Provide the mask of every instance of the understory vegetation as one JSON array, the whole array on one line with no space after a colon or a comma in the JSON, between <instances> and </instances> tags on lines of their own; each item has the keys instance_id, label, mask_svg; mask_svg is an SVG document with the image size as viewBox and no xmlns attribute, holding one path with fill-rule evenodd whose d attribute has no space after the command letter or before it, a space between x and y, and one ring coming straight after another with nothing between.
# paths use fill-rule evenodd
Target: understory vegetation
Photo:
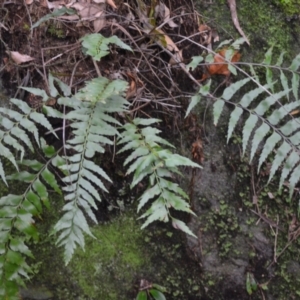
<instances>
[{"instance_id":1,"label":"understory vegetation","mask_svg":"<svg viewBox=\"0 0 300 300\"><path fill-rule=\"evenodd\" d=\"M17 299L19 288L34 274L26 259L31 257L30 242L38 242L39 233L34 223L54 204L49 201L49 194L64 198L64 206L56 212L61 216L49 234L56 236L56 245L63 248L65 264L69 263L77 246L85 247L85 234L92 237L91 222L98 223L96 212L102 200L114 184L110 166L121 172L125 169L124 177L130 177L132 189L137 192L137 209L143 222L142 229L156 221L171 222L174 228L196 237L176 211L193 214L188 194L179 184L183 166L199 170L204 159L201 130L191 126L190 131L192 136L191 159L180 154L166 137L177 128L180 118L194 119L192 111L201 100L213 106L213 119L216 126L225 106L231 109L228 125L227 142L231 139L234 129L239 126L242 132L241 144L242 154L258 158L258 171L266 165L270 182L277 171L280 175L279 189L288 186L290 201L298 201L299 196L296 188L300 178L300 157L299 80L300 54L287 64L284 59L284 52L273 58L273 46L266 52L264 61L255 63L240 62L245 39L225 40L215 46L217 39L211 28L206 24L198 13L180 5L172 11L162 2L137 0L129 3L115 3L111 0L106 3L72 3L66 7L60 4L28 1L24 4L10 4L2 7L1 42L7 54L2 70L2 77L18 84L10 101L1 105L0 156L0 175L4 185L12 188L0 200L0 296L4 299ZM140 290L140 297L162 294L153 286ZM26 13L20 20L14 13L14 5L24 7ZM217 87L213 82L214 75L224 80ZM55 36L55 44L47 47L47 41ZM21 24L17 30L13 24Z\"/></svg>"}]
</instances>

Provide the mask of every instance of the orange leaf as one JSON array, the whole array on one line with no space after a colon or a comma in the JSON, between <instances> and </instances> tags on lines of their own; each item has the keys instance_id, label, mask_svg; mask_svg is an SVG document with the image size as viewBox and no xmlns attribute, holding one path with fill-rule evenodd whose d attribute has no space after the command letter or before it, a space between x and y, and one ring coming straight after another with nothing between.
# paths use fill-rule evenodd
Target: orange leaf
<instances>
[{"instance_id":1,"label":"orange leaf","mask_svg":"<svg viewBox=\"0 0 300 300\"><path fill-rule=\"evenodd\" d=\"M224 59L226 54L227 49L221 49L214 57L214 62L210 64L207 68L207 73L203 75L201 81L205 80L205 79L210 77L213 75L223 75L228 77L231 74L228 68L228 64L226 63ZM241 54L237 51L235 51L231 59L231 62L237 62L240 60Z\"/></svg>"}]
</instances>

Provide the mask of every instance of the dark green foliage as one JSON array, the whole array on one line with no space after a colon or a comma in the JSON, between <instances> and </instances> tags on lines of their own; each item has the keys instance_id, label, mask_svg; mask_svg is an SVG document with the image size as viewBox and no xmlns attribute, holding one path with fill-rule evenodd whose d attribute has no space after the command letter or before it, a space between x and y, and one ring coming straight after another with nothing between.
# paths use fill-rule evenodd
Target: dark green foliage
<instances>
[{"instance_id":1,"label":"dark green foliage","mask_svg":"<svg viewBox=\"0 0 300 300\"><path fill-rule=\"evenodd\" d=\"M252 77L245 72L242 72L248 77L235 82L225 89L221 97L217 98L213 106L214 124L217 125L220 116L223 110L225 103L229 103L235 107L230 115L228 130L227 141L231 138L234 129L242 116L246 117L243 128L242 148L244 154L248 148L249 142L251 140L250 155L250 161L259 150L260 155L259 158L258 170L267 159L272 152L275 156L272 162L269 178L270 181L278 169L281 173L281 177L279 187L281 188L284 182L288 179L290 190L290 196L292 196L295 186L300 178L299 156L300 134L300 122L299 118L295 117L293 111L299 108L300 103L299 98L299 80L300 54L294 59L288 68L281 67L285 53L281 54L277 61L276 65L272 66L272 48L266 52L264 62L260 65L265 68L266 85L261 84L256 76ZM255 83L256 87L243 95L240 100L236 101L232 100L236 92L240 91L245 86L249 85L251 81ZM280 85L274 80L274 71L279 71ZM203 97L209 93L200 88L199 92ZM257 97L265 97L257 105ZM253 67L249 64L251 73L255 74ZM188 109L195 104L192 100Z\"/></svg>"}]
</instances>

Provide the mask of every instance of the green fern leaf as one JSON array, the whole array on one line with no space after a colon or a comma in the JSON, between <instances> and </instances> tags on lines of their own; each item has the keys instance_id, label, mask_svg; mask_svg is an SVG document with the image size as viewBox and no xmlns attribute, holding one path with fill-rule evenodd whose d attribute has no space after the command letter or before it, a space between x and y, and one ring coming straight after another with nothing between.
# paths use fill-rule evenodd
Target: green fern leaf
<instances>
[{"instance_id":1,"label":"green fern leaf","mask_svg":"<svg viewBox=\"0 0 300 300\"><path fill-rule=\"evenodd\" d=\"M96 201L101 201L100 195L98 189L108 192L104 184L101 179L101 177L111 182L111 180L101 167L97 166L91 159L95 156L96 152L101 153L105 152L104 145L112 145L113 141L111 137L115 135L120 135L114 125L120 125L119 121L109 114L116 112L120 113L127 109L129 103L122 97L127 87L127 83L123 81L117 80L111 81L102 77L91 81L73 97L69 98L62 97L58 99L59 104L68 106L72 110L65 116L69 121L72 129L73 137L66 142L65 149L72 149L73 155L65 158L66 161L63 163L53 160L53 165L57 165L66 175L62 180L66 185L62 189L65 193L65 199L67 202L63 209L65 213L55 226L54 233L59 233L57 244L64 247L64 252L65 262L68 263L78 245L84 248L84 234L91 234L90 230L84 217L82 210L94 221L97 222L95 215L91 208L97 209Z\"/></svg>"},{"instance_id":2,"label":"green fern leaf","mask_svg":"<svg viewBox=\"0 0 300 300\"><path fill-rule=\"evenodd\" d=\"M144 179L147 176L153 173L153 171L155 168L156 167L148 166L141 171L139 172L136 171L133 177L132 182L130 186L131 189ZM160 164L159 166L161 166Z\"/></svg>"},{"instance_id":3,"label":"green fern leaf","mask_svg":"<svg viewBox=\"0 0 300 300\"><path fill-rule=\"evenodd\" d=\"M265 123L263 123L255 132L255 134L252 140L252 145L250 158L250 162L251 162L257 149L259 144L267 134L269 132L270 128L270 126Z\"/></svg>"},{"instance_id":4,"label":"green fern leaf","mask_svg":"<svg viewBox=\"0 0 300 300\"><path fill-rule=\"evenodd\" d=\"M190 68L193 72L194 70L204 59L202 56L194 56L193 55L192 60L187 66L186 64L186 68L189 72Z\"/></svg>"},{"instance_id":5,"label":"green fern leaf","mask_svg":"<svg viewBox=\"0 0 300 300\"><path fill-rule=\"evenodd\" d=\"M61 189L60 189L58 184L56 180L54 175L47 169L49 168L45 168L43 172L41 174L42 177L58 194L62 194Z\"/></svg>"},{"instance_id":6,"label":"green fern leaf","mask_svg":"<svg viewBox=\"0 0 300 300\"><path fill-rule=\"evenodd\" d=\"M30 111L31 113L31 109L27 104L27 103L21 100L13 98L11 98L10 101L12 103L18 107L24 114L29 115ZM15 114L16 117L19 114ZM19 118L18 122L20 120Z\"/></svg>"},{"instance_id":7,"label":"green fern leaf","mask_svg":"<svg viewBox=\"0 0 300 300\"><path fill-rule=\"evenodd\" d=\"M273 47L271 47L265 54L265 58L262 64L269 65L271 64L272 56ZM273 80L273 74L271 69L267 67L266 68L266 82L269 84L271 84ZM274 91L273 86L271 87L272 91L273 93Z\"/></svg>"},{"instance_id":8,"label":"green fern leaf","mask_svg":"<svg viewBox=\"0 0 300 300\"><path fill-rule=\"evenodd\" d=\"M156 158L154 153L149 153L149 154L145 156L141 156L136 159L130 166L126 173L126 174L130 174L134 171L136 171L136 173L143 171L143 170L146 166L151 165L151 163L155 161L155 157Z\"/></svg>"},{"instance_id":9,"label":"green fern leaf","mask_svg":"<svg viewBox=\"0 0 300 300\"><path fill-rule=\"evenodd\" d=\"M278 58L277 63L276 61L276 66L280 66L279 67L282 65L284 56L286 53L286 51L282 51L279 57Z\"/></svg>"},{"instance_id":10,"label":"green fern leaf","mask_svg":"<svg viewBox=\"0 0 300 300\"><path fill-rule=\"evenodd\" d=\"M235 93L243 86L248 82L250 81L250 78L245 78L245 79L238 81L232 84L224 90L224 91L221 98L225 100L226 101L230 100Z\"/></svg>"},{"instance_id":11,"label":"green fern leaf","mask_svg":"<svg viewBox=\"0 0 300 300\"><path fill-rule=\"evenodd\" d=\"M293 72L292 83L292 88L293 94L296 100L300 99L299 98L298 94L299 92L299 83L300 79L298 78L300 78L298 74L294 73Z\"/></svg>"},{"instance_id":12,"label":"green fern leaf","mask_svg":"<svg viewBox=\"0 0 300 300\"><path fill-rule=\"evenodd\" d=\"M280 131L281 131L283 135L288 136L292 134L298 127L299 129L300 122L300 118L293 118L284 125L281 128L280 126Z\"/></svg>"},{"instance_id":13,"label":"green fern leaf","mask_svg":"<svg viewBox=\"0 0 300 300\"><path fill-rule=\"evenodd\" d=\"M45 102L49 99L49 97L45 91L45 90L40 89L38 88L22 87L20 87L24 90L29 92L30 93L31 93L36 96L42 97L42 101Z\"/></svg>"},{"instance_id":14,"label":"green fern leaf","mask_svg":"<svg viewBox=\"0 0 300 300\"><path fill-rule=\"evenodd\" d=\"M199 92L197 93L191 97L191 99L188 107L186 113L185 118L189 115L190 111L199 103L201 99L201 95L199 93Z\"/></svg>"},{"instance_id":15,"label":"green fern leaf","mask_svg":"<svg viewBox=\"0 0 300 300\"><path fill-rule=\"evenodd\" d=\"M83 176L92 182L98 187L99 187L104 191L108 192L108 191L101 180L91 172L87 169L82 169L81 175Z\"/></svg>"},{"instance_id":16,"label":"green fern leaf","mask_svg":"<svg viewBox=\"0 0 300 300\"><path fill-rule=\"evenodd\" d=\"M64 117L64 115L59 111L55 109L50 106L48 106L44 105L42 109L43 114L44 114L48 117L63 119Z\"/></svg>"},{"instance_id":17,"label":"green fern leaf","mask_svg":"<svg viewBox=\"0 0 300 300\"><path fill-rule=\"evenodd\" d=\"M8 184L6 180L5 171L4 173L3 165L0 159L0 175L4 183L8 186Z\"/></svg>"},{"instance_id":18,"label":"green fern leaf","mask_svg":"<svg viewBox=\"0 0 300 300\"><path fill-rule=\"evenodd\" d=\"M280 78L281 84L284 90L289 90L288 80L286 76L282 70L280 72ZM289 94L287 94L287 98L289 99Z\"/></svg>"},{"instance_id":19,"label":"green fern leaf","mask_svg":"<svg viewBox=\"0 0 300 300\"><path fill-rule=\"evenodd\" d=\"M70 87L57 78L52 76L51 72L50 74L49 72L48 80L49 86L49 90L51 97L56 97L60 94L59 93L54 84L55 83L57 84L63 93L66 97L71 95L71 91Z\"/></svg>"},{"instance_id":20,"label":"green fern leaf","mask_svg":"<svg viewBox=\"0 0 300 300\"><path fill-rule=\"evenodd\" d=\"M84 232L92 237L94 237L90 230L86 220L81 210L72 203L70 202L64 206L63 210L67 212L63 216L57 223L54 228L54 233L62 231L58 238L56 242L58 246L64 246L64 258L66 265L69 263L72 256L77 245L81 246L83 250L85 245L84 240L83 232Z\"/></svg>"},{"instance_id":21,"label":"green fern leaf","mask_svg":"<svg viewBox=\"0 0 300 300\"><path fill-rule=\"evenodd\" d=\"M118 45L119 47L129 51L133 51L132 50L128 45L123 42L116 36L112 36L108 38L107 38L100 34L96 33L92 34L90 34L80 39L85 52L91 56L94 60L99 61L103 57L109 54L109 49L108 44L112 43Z\"/></svg>"},{"instance_id":22,"label":"green fern leaf","mask_svg":"<svg viewBox=\"0 0 300 300\"><path fill-rule=\"evenodd\" d=\"M289 68L290 70L295 72L299 69L300 63L300 54L298 54L293 60Z\"/></svg>"},{"instance_id":23,"label":"green fern leaf","mask_svg":"<svg viewBox=\"0 0 300 300\"><path fill-rule=\"evenodd\" d=\"M189 228L185 223L180 220L173 218L172 219L172 224L175 229L178 229L196 238L198 237L189 229Z\"/></svg>"},{"instance_id":24,"label":"green fern leaf","mask_svg":"<svg viewBox=\"0 0 300 300\"><path fill-rule=\"evenodd\" d=\"M33 153L34 151L34 149L32 144L28 136L24 130L18 127L13 127L11 131L11 134L15 136L17 138L22 137L22 141Z\"/></svg>"},{"instance_id":25,"label":"green fern leaf","mask_svg":"<svg viewBox=\"0 0 300 300\"><path fill-rule=\"evenodd\" d=\"M295 168L290 176L289 183L289 188L290 192L289 197L291 200L294 190L294 189L296 185L300 179L300 165L299 165L296 167Z\"/></svg>"},{"instance_id":26,"label":"green fern leaf","mask_svg":"<svg viewBox=\"0 0 300 300\"><path fill-rule=\"evenodd\" d=\"M231 137L234 129L238 121L243 113L243 109L240 107L236 106L233 112L231 113L230 118L229 124L228 126L227 143Z\"/></svg>"},{"instance_id":27,"label":"green fern leaf","mask_svg":"<svg viewBox=\"0 0 300 300\"><path fill-rule=\"evenodd\" d=\"M300 144L300 132L296 132L296 133L289 137L290 142L295 146L299 146Z\"/></svg>"},{"instance_id":28,"label":"green fern leaf","mask_svg":"<svg viewBox=\"0 0 300 300\"><path fill-rule=\"evenodd\" d=\"M275 173L287 156L291 149L291 147L288 143L284 141L277 151L275 158L272 163L272 167L271 168L268 183L272 179Z\"/></svg>"},{"instance_id":29,"label":"green fern leaf","mask_svg":"<svg viewBox=\"0 0 300 300\"><path fill-rule=\"evenodd\" d=\"M202 168L201 166L196 163L193 162L189 159L180 155L176 154L171 154L173 155L169 158L165 160L165 163L166 167L186 166L193 167Z\"/></svg>"},{"instance_id":30,"label":"green fern leaf","mask_svg":"<svg viewBox=\"0 0 300 300\"><path fill-rule=\"evenodd\" d=\"M142 136L139 134L135 134L137 135L132 136L132 134L130 139L131 141L128 143L118 151L118 154L131 149L135 149L141 145L141 142L137 139L133 139L133 141L131 138L134 137L139 138ZM129 139L128 136L126 137L121 139L120 142L120 143L124 143L125 142Z\"/></svg>"},{"instance_id":31,"label":"green fern leaf","mask_svg":"<svg viewBox=\"0 0 300 300\"><path fill-rule=\"evenodd\" d=\"M14 165L17 170L18 170L18 166L14 157L14 156L9 149L2 144L0 144L0 155L6 158Z\"/></svg>"},{"instance_id":32,"label":"green fern leaf","mask_svg":"<svg viewBox=\"0 0 300 300\"><path fill-rule=\"evenodd\" d=\"M252 90L244 95L239 103L241 107L245 108L249 107L249 106L252 102L255 99L263 92L273 87L273 83L269 85L260 86Z\"/></svg>"},{"instance_id":33,"label":"green fern leaf","mask_svg":"<svg viewBox=\"0 0 300 300\"><path fill-rule=\"evenodd\" d=\"M141 228L142 229L143 229L149 225L151 223L157 220L166 222L169 220L168 213L163 198L159 198L154 202L153 202L150 208L141 216L138 219L147 217L147 219L143 224Z\"/></svg>"},{"instance_id":34,"label":"green fern leaf","mask_svg":"<svg viewBox=\"0 0 300 300\"><path fill-rule=\"evenodd\" d=\"M290 91L291 90L285 90L278 93L274 94L273 94L262 101L260 102L254 110L257 114L263 116L270 107L275 104L278 100L287 95Z\"/></svg>"},{"instance_id":35,"label":"green fern leaf","mask_svg":"<svg viewBox=\"0 0 300 300\"><path fill-rule=\"evenodd\" d=\"M214 125L217 126L218 122L218 121L223 110L223 109L225 102L223 100L217 99L213 106Z\"/></svg>"},{"instance_id":36,"label":"green fern leaf","mask_svg":"<svg viewBox=\"0 0 300 300\"><path fill-rule=\"evenodd\" d=\"M155 197L153 196L159 195L161 193L161 189L159 185L160 184L155 184L155 185L148 189L146 194L145 192L139 199L139 202L137 210L139 212L142 207L151 199Z\"/></svg>"},{"instance_id":37,"label":"green fern leaf","mask_svg":"<svg viewBox=\"0 0 300 300\"><path fill-rule=\"evenodd\" d=\"M26 198L23 203L23 205L33 216L40 215L42 212L42 207L40 199L40 197L35 194L32 190L28 190L30 191L26 194ZM26 206L26 201L27 199L27 204Z\"/></svg>"},{"instance_id":38,"label":"green fern leaf","mask_svg":"<svg viewBox=\"0 0 300 300\"><path fill-rule=\"evenodd\" d=\"M282 170L281 175L280 181L279 188L281 188L284 182L284 181L298 162L299 162L300 158L299 159L299 154L293 151L292 151L286 160L286 161Z\"/></svg>"},{"instance_id":39,"label":"green fern leaf","mask_svg":"<svg viewBox=\"0 0 300 300\"><path fill-rule=\"evenodd\" d=\"M18 151L20 152L20 160L22 161L23 158L25 153L25 150L23 146L19 144L18 140L17 140L9 135L5 135L2 140L5 144L14 148ZM1 137L1 132L0 135Z\"/></svg>"},{"instance_id":40,"label":"green fern leaf","mask_svg":"<svg viewBox=\"0 0 300 300\"><path fill-rule=\"evenodd\" d=\"M288 114L293 110L300 106L300 101L295 101L281 106L280 108L273 111L271 115L272 116L267 117L267 119L272 125L276 125Z\"/></svg>"},{"instance_id":41,"label":"green fern leaf","mask_svg":"<svg viewBox=\"0 0 300 300\"><path fill-rule=\"evenodd\" d=\"M128 85L126 81L122 80L112 80L112 81L104 77L100 77L92 80L87 83L85 87L78 92L75 96L77 99L82 100L93 102L97 102L99 101L103 103L106 103L107 99L108 99L117 93L125 91Z\"/></svg>"},{"instance_id":42,"label":"green fern leaf","mask_svg":"<svg viewBox=\"0 0 300 300\"><path fill-rule=\"evenodd\" d=\"M48 192L46 186L38 179L33 183L33 187L34 189L37 193L39 197L45 206L49 209L50 207L49 199L48 196ZM42 212L42 209L40 203L36 203L37 207L38 207L40 212ZM49 184L50 185L48 181L47 184Z\"/></svg>"},{"instance_id":43,"label":"green fern leaf","mask_svg":"<svg viewBox=\"0 0 300 300\"><path fill-rule=\"evenodd\" d=\"M189 199L188 195L178 186L179 185L168 180L161 178L160 177L159 184L162 189L167 189L171 191L177 191L175 192L179 194L184 198ZM161 177L163 176L158 175ZM162 170L164 169L162 168L161 168Z\"/></svg>"},{"instance_id":44,"label":"green fern leaf","mask_svg":"<svg viewBox=\"0 0 300 300\"><path fill-rule=\"evenodd\" d=\"M149 154L149 149L145 146L140 146L140 147L136 149L128 156L124 162L124 166L125 166L130 162L135 159L136 159L141 156L144 156Z\"/></svg>"},{"instance_id":45,"label":"green fern leaf","mask_svg":"<svg viewBox=\"0 0 300 300\"><path fill-rule=\"evenodd\" d=\"M176 184L162 178L165 177L172 178L172 173L179 173L178 166L184 166L201 167L188 159L177 154L173 154L167 149L161 148L160 144L166 144L172 146L156 135L161 131L148 126L139 130L133 122L132 124L127 124L123 126L125 130L118 144L127 142L119 152L131 149L133 150L129 157L125 161L124 166L129 162L133 161L127 170L127 174L134 173L133 179L131 185L131 189L148 175L150 186L139 199L138 212L149 200L153 200L151 207L140 218L148 217L142 227L143 228L155 220L160 220L167 221L169 218L169 207L191 213L190 205L185 201L188 197L184 191ZM151 121L144 122L138 119L136 124L150 124ZM137 137L137 140L127 139L128 135ZM158 196L156 200L154 196ZM142 134L137 134L138 131Z\"/></svg>"},{"instance_id":46,"label":"green fern leaf","mask_svg":"<svg viewBox=\"0 0 300 300\"><path fill-rule=\"evenodd\" d=\"M167 201L169 206L172 207L177 210L184 211L189 213L193 213L190 208L190 205L182 198L171 191L164 189L162 193L161 192L161 197Z\"/></svg>"},{"instance_id":47,"label":"green fern leaf","mask_svg":"<svg viewBox=\"0 0 300 300\"><path fill-rule=\"evenodd\" d=\"M274 131L273 133L266 141L259 159L258 171L259 171L263 162L265 162L266 159L274 148L277 143L282 139L280 135L276 132Z\"/></svg>"},{"instance_id":48,"label":"green fern leaf","mask_svg":"<svg viewBox=\"0 0 300 300\"><path fill-rule=\"evenodd\" d=\"M191 97L191 100L187 109L186 113L185 118L189 115L190 111L200 102L201 98L201 96L207 96L210 90L211 80L209 80L206 84L201 86L199 89L199 90L195 95Z\"/></svg>"},{"instance_id":49,"label":"green fern leaf","mask_svg":"<svg viewBox=\"0 0 300 300\"><path fill-rule=\"evenodd\" d=\"M243 154L244 156L249 140L250 136L258 120L258 119L257 115L253 114L250 114L250 115L246 122L245 123L243 130Z\"/></svg>"},{"instance_id":50,"label":"green fern leaf","mask_svg":"<svg viewBox=\"0 0 300 300\"><path fill-rule=\"evenodd\" d=\"M85 159L83 162L83 167L92 171L96 173L107 180L107 181L112 182L112 181L109 177L103 170L102 168L101 168L93 162Z\"/></svg>"},{"instance_id":51,"label":"green fern leaf","mask_svg":"<svg viewBox=\"0 0 300 300\"><path fill-rule=\"evenodd\" d=\"M161 122L161 120L159 119L152 118L146 119L140 118L136 118L133 120L133 124L128 123L123 126L127 129L132 128L135 132L136 128L134 125L138 126L140 125L145 126L149 126L149 125Z\"/></svg>"}]
</instances>

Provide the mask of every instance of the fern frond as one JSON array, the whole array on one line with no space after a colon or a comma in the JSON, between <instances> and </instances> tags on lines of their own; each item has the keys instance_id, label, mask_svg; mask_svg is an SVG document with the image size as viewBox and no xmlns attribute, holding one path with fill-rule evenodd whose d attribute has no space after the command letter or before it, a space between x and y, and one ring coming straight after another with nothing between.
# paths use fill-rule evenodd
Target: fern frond
<instances>
[{"instance_id":1,"label":"fern frond","mask_svg":"<svg viewBox=\"0 0 300 300\"><path fill-rule=\"evenodd\" d=\"M30 239L38 240L38 233L34 223L33 217L41 215L44 206L49 207L49 198L47 188L41 179L46 171L47 183L51 186L59 187L53 174L48 169L49 165L54 157L53 155L46 164L41 163L36 160L25 160L18 162L19 166L25 166L29 171L23 171L7 176L7 180L17 180L23 183L26 182L29 184L23 194L19 195L8 194L0 199L0 291L0 295L5 299L13 299L17 293L20 285L24 285L24 280L30 278L32 271L26 262L26 257L34 257L24 242ZM42 142L45 151L49 153L52 149L45 149L48 147Z\"/></svg>"},{"instance_id":2,"label":"fern frond","mask_svg":"<svg viewBox=\"0 0 300 300\"><path fill-rule=\"evenodd\" d=\"M300 176L300 171L298 165L300 161L300 153L298 148L300 144L300 118L295 118L293 112L299 109L299 81L300 54L295 58L289 68L280 68L283 61L284 53L281 54L277 61L277 66L271 67L272 55L272 47L267 52L262 65L266 68L265 76L266 80L266 84L262 85L259 81L251 64L250 67L255 78L247 74L247 78L237 81L225 89L221 97L217 98L214 104L213 111L215 125L217 124L226 102L236 106L230 115L228 130L227 143L231 137L234 129L245 113L249 114L244 124L242 132L243 135L242 144L244 154L247 149L249 141L251 141L250 158L250 162L261 146L261 151L258 166L258 171L271 153L275 152L275 157L272 163L269 178L269 182L273 177L278 169L282 170L279 185L280 189L286 179L290 182L290 195L292 195L293 190ZM235 102L232 100L235 93L241 89L244 85L248 85L251 80L258 86L246 93L240 101ZM280 71L280 84L283 89L278 91L278 84L273 80L274 76L273 68ZM254 107L258 96L261 97L265 94L267 95ZM286 104L286 99L290 99L294 97L292 102ZM286 71L292 73L292 76L285 76Z\"/></svg>"},{"instance_id":3,"label":"fern frond","mask_svg":"<svg viewBox=\"0 0 300 300\"><path fill-rule=\"evenodd\" d=\"M178 167L183 165L193 167L201 167L189 159L173 153L166 149L163 149L161 145L173 146L157 135L160 131L157 129L149 126L157 122L157 119L142 119L136 118L131 124L127 123L123 127L124 130L118 144L125 144L117 153L121 153L128 150L132 150L132 152L127 158L124 163L125 167L130 162L132 162L127 171L127 174L134 173L131 188L135 186L143 180L147 175L149 178L149 186L139 199L138 211L151 200L152 202L149 209L139 218L147 218L141 228L144 228L151 223L157 220L167 222L170 218L174 220L170 212L170 208L190 213L193 213L187 201L188 197L184 191L176 184L171 181L172 173L180 173ZM193 235L186 225L182 226L175 226L173 222L174 228L178 228L189 234ZM147 126L139 129L139 125Z\"/></svg>"},{"instance_id":4,"label":"fern frond","mask_svg":"<svg viewBox=\"0 0 300 300\"><path fill-rule=\"evenodd\" d=\"M98 61L103 57L109 54L109 49L108 44L115 44L121 48L129 51L133 51L132 50L128 45L123 42L116 36L112 36L108 38L107 38L100 34L96 33L84 36L82 39L81 37L82 45L84 50L83 51L90 55L94 60Z\"/></svg>"},{"instance_id":5,"label":"fern frond","mask_svg":"<svg viewBox=\"0 0 300 300\"><path fill-rule=\"evenodd\" d=\"M116 135L120 135L115 126L121 124L110 113L116 112L121 113L127 109L128 103L122 96L127 88L127 83L120 80L111 81L106 78L101 77L91 81L73 97L62 97L57 100L59 104L68 106L71 110L65 117L70 123L72 130L73 137L66 142L66 148L71 150L76 153L65 158L67 162L59 167L66 175L62 180L67 185L63 187L66 203L63 208L64 214L54 227L54 233L59 233L57 244L64 247L64 257L66 264L70 261L75 249L78 245L84 249L84 233L92 236L84 212L97 224L97 220L92 208L97 209L96 201L101 201L99 191L108 192L101 178L111 182L111 180L104 170L99 166L95 164L92 160L96 153L105 153L105 145L112 145L113 141L112 137Z\"/></svg>"},{"instance_id":6,"label":"fern frond","mask_svg":"<svg viewBox=\"0 0 300 300\"><path fill-rule=\"evenodd\" d=\"M16 99L11 99L10 102L16 106L21 112L12 109L1 107L0 110L0 122L2 129L0 132L0 155L8 159L15 167L18 171L18 165L13 154L10 149L15 149L17 153L20 153L20 159L22 160L25 153L25 149L22 143L26 146L33 152L33 146L29 134L33 134L38 145L39 145L39 135L36 123L40 123L39 124L55 134L51 125L44 115L29 107L24 101ZM3 181L7 184L4 171L2 163L0 160L0 175Z\"/></svg>"}]
</instances>

